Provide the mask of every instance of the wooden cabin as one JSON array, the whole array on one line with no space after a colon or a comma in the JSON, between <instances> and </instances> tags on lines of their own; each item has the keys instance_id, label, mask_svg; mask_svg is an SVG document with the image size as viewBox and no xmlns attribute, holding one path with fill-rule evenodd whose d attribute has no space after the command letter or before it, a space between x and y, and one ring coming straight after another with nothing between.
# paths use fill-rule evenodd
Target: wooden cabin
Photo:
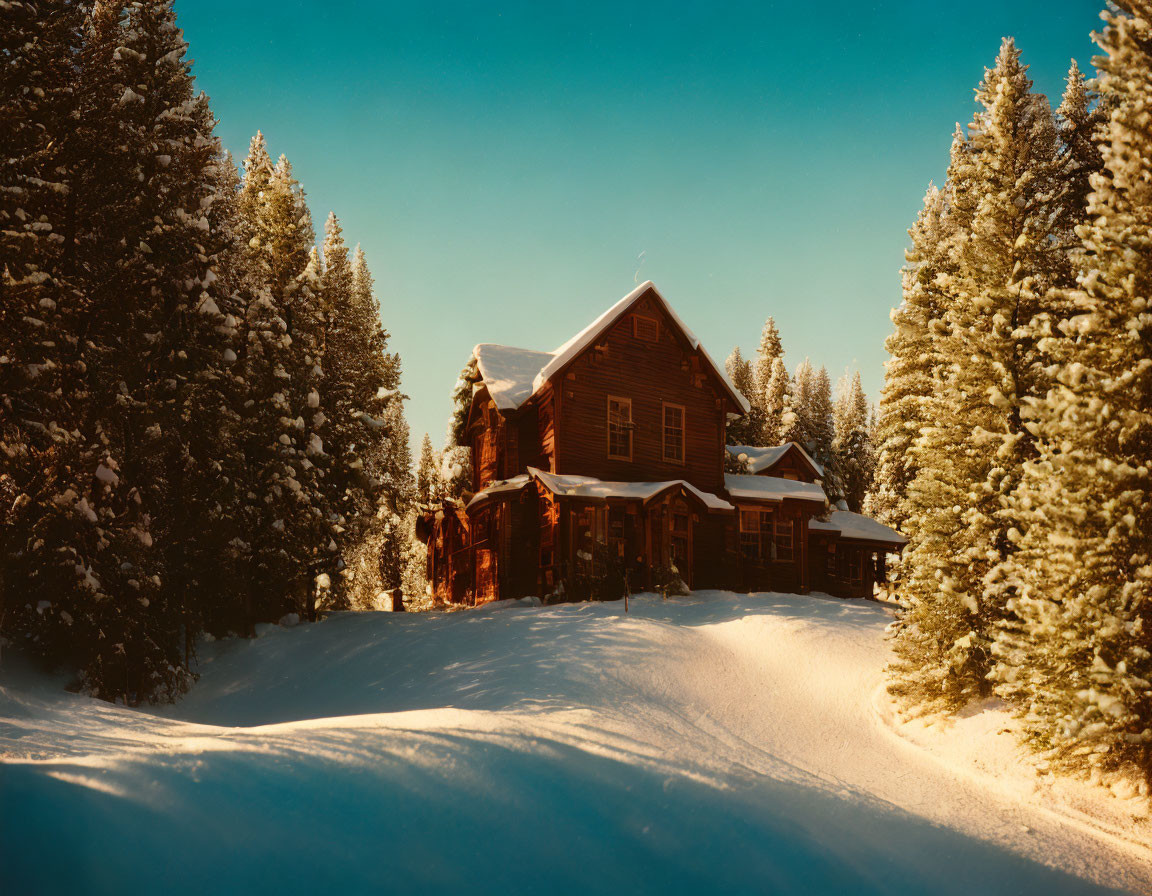
<instances>
[{"instance_id":1,"label":"wooden cabin","mask_svg":"<svg viewBox=\"0 0 1152 896\"><path fill-rule=\"evenodd\" d=\"M863 515L842 508L807 512L798 506L799 494L791 494L781 505L782 510L789 503L795 508L791 514L780 513L761 525L761 529L777 525L791 517L795 526L802 526L805 555L802 565L803 579L797 589L785 588L773 567L763 564L759 567L746 565L748 590L817 591L845 597L870 597L874 592L874 586L887 580L886 560L888 553L900 553L907 540L896 531ZM790 442L780 446L764 447L736 445L726 447L727 452L749 472L745 475L729 475L727 487L740 511L741 540L751 554L757 538L751 534L756 525L755 507L745 496L757 492L748 485L763 479L772 482L763 489L770 493L788 495L802 484L817 487L824 474L823 468L797 443ZM814 492L808 507L825 493L820 488L818 497Z\"/></svg>"},{"instance_id":2,"label":"wooden cabin","mask_svg":"<svg viewBox=\"0 0 1152 896\"><path fill-rule=\"evenodd\" d=\"M826 545L833 542L842 557L880 542L846 541L830 526L828 502L819 483L822 471L798 444L767 448L736 446L745 458L746 474L725 474L726 422L748 412L748 403L650 281L639 286L556 351L542 352L485 343L474 347L471 372L471 400L456 439L472 451L472 494L424 513L417 532L428 546L428 576L437 594L452 602L483 603L497 598L561 594L571 599L619 597L625 590L649 590L679 580L690 588L793 591L840 589L840 581L855 583L856 566L846 564L843 576L831 577L815 565L815 549L824 563ZM871 583L882 567L873 560Z\"/></svg>"}]
</instances>

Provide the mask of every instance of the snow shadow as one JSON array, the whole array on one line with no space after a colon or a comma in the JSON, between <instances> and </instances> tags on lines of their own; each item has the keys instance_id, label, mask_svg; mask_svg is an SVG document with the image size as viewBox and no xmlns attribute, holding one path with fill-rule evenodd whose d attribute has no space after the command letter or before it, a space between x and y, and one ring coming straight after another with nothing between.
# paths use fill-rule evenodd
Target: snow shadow
<instances>
[{"instance_id":1,"label":"snow shadow","mask_svg":"<svg viewBox=\"0 0 1152 896\"><path fill-rule=\"evenodd\" d=\"M681 893L860 894L1090 894L1119 892L1049 868L991 844L936 826L888 806L763 778L718 786L531 736L514 745L463 732L396 732L363 753L347 731L319 744L287 740L221 752L125 757L99 767L65 763L0 765L0 792L21 811L0 813L0 860L7 892L49 894L318 892L489 893Z\"/></svg>"}]
</instances>

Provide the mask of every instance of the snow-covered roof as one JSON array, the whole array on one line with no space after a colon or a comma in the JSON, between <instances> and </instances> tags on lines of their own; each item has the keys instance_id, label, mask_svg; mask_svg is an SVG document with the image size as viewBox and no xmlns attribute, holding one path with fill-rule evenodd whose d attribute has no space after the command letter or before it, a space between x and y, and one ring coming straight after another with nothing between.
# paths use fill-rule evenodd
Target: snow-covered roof
<instances>
[{"instance_id":1,"label":"snow-covered roof","mask_svg":"<svg viewBox=\"0 0 1152 896\"><path fill-rule=\"evenodd\" d=\"M775 477L750 474L725 474L725 488L731 497L759 500L780 501L787 499L813 501L825 504L828 499L820 485Z\"/></svg>"},{"instance_id":2,"label":"snow-covered roof","mask_svg":"<svg viewBox=\"0 0 1152 896\"><path fill-rule=\"evenodd\" d=\"M507 480L498 480L491 483L485 488L474 494L467 504L468 509L499 494L517 491L521 489L529 483L530 477L526 474L522 474Z\"/></svg>"},{"instance_id":3,"label":"snow-covered roof","mask_svg":"<svg viewBox=\"0 0 1152 896\"><path fill-rule=\"evenodd\" d=\"M492 399L500 410L515 410L533 395L535 377L553 357L552 353L536 351L495 344L484 343L476 346L474 352L480 373Z\"/></svg>"},{"instance_id":4,"label":"snow-covered roof","mask_svg":"<svg viewBox=\"0 0 1152 896\"><path fill-rule=\"evenodd\" d=\"M529 475L538 480L553 494L597 500L612 498L631 499L647 502L672 488L679 486L693 494L710 510L734 510L733 506L722 498L699 489L684 480L675 480L656 482L624 482L604 481L591 477L569 474L565 475L550 473L529 466Z\"/></svg>"},{"instance_id":5,"label":"snow-covered roof","mask_svg":"<svg viewBox=\"0 0 1152 896\"><path fill-rule=\"evenodd\" d=\"M694 350L698 350L711 367L735 403L747 414L750 408L747 401L727 376L722 366L716 364L697 338L659 292L651 281L646 281L620 300L584 329L552 352L541 352L487 343L477 345L474 350L480 372L497 407L503 410L515 410L546 384L550 379L591 345L633 305L649 291L680 329Z\"/></svg>"},{"instance_id":6,"label":"snow-covered roof","mask_svg":"<svg viewBox=\"0 0 1152 896\"><path fill-rule=\"evenodd\" d=\"M848 511L836 510L831 513L828 521L812 520L808 523L810 529L839 532L842 538L902 545L907 543L907 538L894 529L861 514Z\"/></svg>"},{"instance_id":7,"label":"snow-covered roof","mask_svg":"<svg viewBox=\"0 0 1152 896\"><path fill-rule=\"evenodd\" d=\"M792 447L798 450L817 472L819 476L824 476L824 470L799 443L792 441L777 446L767 447L740 445L734 445L726 446L728 453L739 460L742 454L746 459L749 472L755 474L771 468L783 458Z\"/></svg>"}]
</instances>

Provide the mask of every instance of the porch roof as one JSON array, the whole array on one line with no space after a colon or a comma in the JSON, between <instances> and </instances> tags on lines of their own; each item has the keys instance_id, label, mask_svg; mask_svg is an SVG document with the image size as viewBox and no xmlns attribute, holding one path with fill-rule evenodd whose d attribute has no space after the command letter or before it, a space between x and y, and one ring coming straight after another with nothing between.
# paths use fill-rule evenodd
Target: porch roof
<instances>
[{"instance_id":1,"label":"porch roof","mask_svg":"<svg viewBox=\"0 0 1152 896\"><path fill-rule=\"evenodd\" d=\"M828 521L814 520L809 521L809 530L836 532L844 539L868 542L890 546L903 546L909 540L896 530L866 516L854 512L837 510L832 512Z\"/></svg>"},{"instance_id":2,"label":"porch roof","mask_svg":"<svg viewBox=\"0 0 1152 896\"><path fill-rule=\"evenodd\" d=\"M582 498L588 500L602 500L613 499L636 500L646 503L673 488L681 487L705 505L706 509L718 511L732 511L734 506L719 496L701 490L684 480L677 480L654 482L624 482L604 481L591 477L568 474L555 474L529 467L528 474L556 496Z\"/></svg>"}]
</instances>

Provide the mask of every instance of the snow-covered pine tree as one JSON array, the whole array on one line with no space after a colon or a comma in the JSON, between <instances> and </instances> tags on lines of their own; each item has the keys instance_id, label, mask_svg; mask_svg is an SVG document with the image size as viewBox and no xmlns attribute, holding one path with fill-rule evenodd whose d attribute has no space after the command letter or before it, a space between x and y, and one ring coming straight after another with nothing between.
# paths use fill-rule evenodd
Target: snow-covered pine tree
<instances>
[{"instance_id":1,"label":"snow-covered pine tree","mask_svg":"<svg viewBox=\"0 0 1152 896\"><path fill-rule=\"evenodd\" d=\"M902 275L903 300L891 314L894 330L885 343L890 357L885 367L885 380L878 411L875 484L868 500L868 513L890 526L901 527L909 514L907 503L908 488L916 474L913 445L929 418L926 411L933 395L934 345L944 308L945 296L936 277L950 268L947 250L955 220L946 210L945 192L930 184L915 224L908 230L911 241ZM952 147L952 159L958 159L968 152L963 135L958 132Z\"/></svg>"},{"instance_id":2,"label":"snow-covered pine tree","mask_svg":"<svg viewBox=\"0 0 1152 896\"><path fill-rule=\"evenodd\" d=\"M246 341L243 363L247 396L244 419L244 444L250 472L246 502L248 524L238 549L250 555L252 564L246 583L244 630L257 621L275 620L287 611L309 614L315 576L331 567L333 531L324 481L330 463L324 448L325 422L319 399L324 387L321 355L324 324L319 301L319 260L313 253L314 232L304 195L285 157L272 167L260 133L252 141L237 202L251 293L246 311Z\"/></svg>"},{"instance_id":3,"label":"snow-covered pine tree","mask_svg":"<svg viewBox=\"0 0 1152 896\"><path fill-rule=\"evenodd\" d=\"M387 478L391 444L386 413L389 403L399 399L399 360L387 352L387 334L382 325L370 275L361 252L351 262L338 219L330 213L325 229L322 289L326 321L325 344L325 388L321 403L329 423L329 452L333 457L333 470L325 480L339 530L335 542L343 564L347 564L356 545L385 502L395 504Z\"/></svg>"},{"instance_id":4,"label":"snow-covered pine tree","mask_svg":"<svg viewBox=\"0 0 1152 896\"><path fill-rule=\"evenodd\" d=\"M839 385L833 415L835 433L833 443L834 466L840 477L843 497L850 511L860 512L866 495L870 488L873 464L868 402L862 387L860 375L857 370L852 377L844 376Z\"/></svg>"},{"instance_id":5,"label":"snow-covered pine tree","mask_svg":"<svg viewBox=\"0 0 1152 896\"><path fill-rule=\"evenodd\" d=\"M217 600L236 578L226 547L244 523L234 513L235 474L243 467L234 426L234 370L243 302L220 277L236 244L229 215L212 215L212 205L220 198L222 157L206 95L195 93L186 46L170 0L129 3L98 99L114 108L114 131L93 165L93 181L108 192L93 191L92 219L101 218L87 269L99 273L94 291L103 314L95 312L89 335L96 347L94 382L109 401L97 406L97 431L110 443L107 463L135 493L141 512L127 533L148 547L156 565L154 598L132 600L131 589L117 593L117 623L138 626L139 642L125 649L127 663L137 651L141 678L137 692L170 693L183 684L192 638L203 622L203 602ZM166 662L166 642L175 637L182 655L178 663Z\"/></svg>"},{"instance_id":6,"label":"snow-covered pine tree","mask_svg":"<svg viewBox=\"0 0 1152 896\"><path fill-rule=\"evenodd\" d=\"M52 578L52 596L36 603L37 617L56 629L46 637L69 648L56 654L79 664L83 683L95 695L135 700L173 695L185 684L190 641L202 620L197 598L206 584L195 574L196 553L230 530L225 498L235 468L226 426L231 414L229 355L237 321L217 273L230 238L210 209L220 188L219 151L206 98L194 94L183 43L170 3L98 2L91 9L82 46L65 50L66 64L76 66L75 110L57 144L78 147L65 196L61 257L70 274L72 296L83 296L83 315L76 313L74 328L59 325L53 339L66 357L58 390L71 407L66 481L56 483L56 514L42 523L24 557L31 595Z\"/></svg>"},{"instance_id":7,"label":"snow-covered pine tree","mask_svg":"<svg viewBox=\"0 0 1152 896\"><path fill-rule=\"evenodd\" d=\"M765 413L764 429L766 442L769 447L786 442L788 433L796 419L792 410L791 381L782 356L774 360L766 385L761 392Z\"/></svg>"},{"instance_id":8,"label":"snow-covered pine tree","mask_svg":"<svg viewBox=\"0 0 1152 896\"><path fill-rule=\"evenodd\" d=\"M1060 146L1058 177L1061 182L1059 212L1052 226L1052 234L1066 250L1069 262L1066 268L1075 274L1076 258L1082 250L1082 244L1075 230L1084 221L1091 191L1091 177L1103 169L1103 157L1100 150L1100 133L1108 118L1108 103L1102 102L1080 71L1076 61L1072 60L1066 82L1066 88L1057 112L1057 129Z\"/></svg>"},{"instance_id":9,"label":"snow-covered pine tree","mask_svg":"<svg viewBox=\"0 0 1152 896\"><path fill-rule=\"evenodd\" d=\"M260 224L266 199L264 193L271 181L274 168L263 132L257 131L250 141L248 153L245 159L243 179L237 198L237 209L241 239L246 249L251 250L248 264L257 266L254 272L260 280L269 279L270 275L264 269L269 261L260 251L266 227Z\"/></svg>"},{"instance_id":10,"label":"snow-covered pine tree","mask_svg":"<svg viewBox=\"0 0 1152 896\"><path fill-rule=\"evenodd\" d=\"M756 422L761 428L753 445L774 446L783 442L784 430L783 417L785 410L779 379L774 381L773 377L777 370L777 361L783 362L784 352L778 329L773 317L769 316L764 325L753 370L753 381L755 392L751 401L756 411Z\"/></svg>"},{"instance_id":11,"label":"snow-covered pine tree","mask_svg":"<svg viewBox=\"0 0 1152 896\"><path fill-rule=\"evenodd\" d=\"M100 540L81 483L90 481L95 454L79 429L84 397L71 387L81 374L77 349L86 302L71 277L75 186L82 164L75 126L80 78L77 56L83 44L84 9L66 0L6 3L0 33L0 634L57 659L82 637L62 596L80 591L75 545Z\"/></svg>"},{"instance_id":12,"label":"snow-covered pine tree","mask_svg":"<svg viewBox=\"0 0 1152 896\"><path fill-rule=\"evenodd\" d=\"M727 443L735 445L756 445L761 434L760 418L756 395L754 372L751 362L744 358L738 345L725 361L725 369L728 377L740 392L749 402L752 408L748 414L738 420L728 423L726 431Z\"/></svg>"},{"instance_id":13,"label":"snow-covered pine tree","mask_svg":"<svg viewBox=\"0 0 1152 896\"><path fill-rule=\"evenodd\" d=\"M950 292L935 342L940 362L935 369L929 420L915 446L916 478L909 488L909 530L913 539L904 561L909 573L902 592L910 606L898 642L897 691L954 705L988 692L991 638L1014 588L1005 563L1013 551L1017 530L1011 502L1031 439L1021 423L1020 410L1036 388L1036 354L1025 325L1041 308L1057 253L1047 231L1052 216L1056 166L1055 123L1046 99L1031 93L1031 85L1012 40L1006 40L976 95L981 108L971 126L972 152L960 155L966 169L964 182L949 186L960 218L973 208L970 227L956 226L949 251L956 251L957 272L935 278Z\"/></svg>"},{"instance_id":14,"label":"snow-covered pine tree","mask_svg":"<svg viewBox=\"0 0 1152 896\"><path fill-rule=\"evenodd\" d=\"M831 378L825 366L815 373L809 406L809 420L808 425L811 436L810 454L824 468L823 487L833 505L844 499L844 487L837 457L833 449L835 433L833 400Z\"/></svg>"},{"instance_id":15,"label":"snow-covered pine tree","mask_svg":"<svg viewBox=\"0 0 1152 896\"><path fill-rule=\"evenodd\" d=\"M1097 82L1109 119L1096 141L1105 167L1091 176L1086 221L1077 229L1083 248L1073 254L1079 268L1079 288L1058 295L1071 313L1040 334L1043 364L1056 371L1055 382L1030 410L1028 425L1036 435L1036 458L1026 465L1020 504L1026 511L1017 559L1018 591L1009 605L1014 614L997 640L997 690L1016 701L1033 736L1061 759L1106 770L1133 764L1152 780L1152 485L1152 173L1152 5L1145 0L1125 0L1103 15L1108 26L1095 38L1105 53L1096 58Z\"/></svg>"},{"instance_id":16,"label":"snow-covered pine tree","mask_svg":"<svg viewBox=\"0 0 1152 896\"><path fill-rule=\"evenodd\" d=\"M421 504L426 505L441 498L443 488L440 476L440 470L441 462L433 447L429 434L425 433L421 446L421 452L416 471L416 500Z\"/></svg>"},{"instance_id":17,"label":"snow-covered pine tree","mask_svg":"<svg viewBox=\"0 0 1152 896\"><path fill-rule=\"evenodd\" d=\"M816 385L816 373L809 359L805 358L797 367L792 383L790 406L786 413L790 415L789 423L785 431L783 441L794 441L810 451L813 447L814 435L812 421L814 392Z\"/></svg>"}]
</instances>

